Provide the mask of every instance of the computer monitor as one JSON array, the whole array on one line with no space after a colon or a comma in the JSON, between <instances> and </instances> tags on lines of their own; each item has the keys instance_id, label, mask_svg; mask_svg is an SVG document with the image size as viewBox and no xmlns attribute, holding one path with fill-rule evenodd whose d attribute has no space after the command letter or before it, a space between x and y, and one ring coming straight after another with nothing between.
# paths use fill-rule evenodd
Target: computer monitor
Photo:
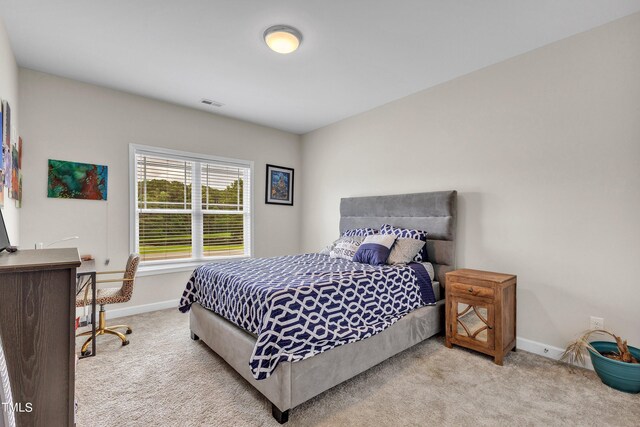
<instances>
[{"instance_id":1,"label":"computer monitor","mask_svg":"<svg viewBox=\"0 0 640 427\"><path fill-rule=\"evenodd\" d=\"M1 209L0 210L0 252L10 247L10 244L9 239Z\"/></svg>"}]
</instances>

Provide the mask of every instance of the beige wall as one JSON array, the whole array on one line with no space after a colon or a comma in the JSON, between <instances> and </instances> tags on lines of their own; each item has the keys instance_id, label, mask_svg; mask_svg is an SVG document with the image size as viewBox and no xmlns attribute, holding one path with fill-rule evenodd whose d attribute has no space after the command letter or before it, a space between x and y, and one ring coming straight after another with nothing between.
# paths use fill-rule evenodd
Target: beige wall
<instances>
[{"instance_id":1,"label":"beige wall","mask_svg":"<svg viewBox=\"0 0 640 427\"><path fill-rule=\"evenodd\" d=\"M299 136L224 117L24 69L19 70L19 90L22 119L21 126L25 149L24 159L24 200L21 216L21 247L30 248L37 242L51 242L66 236L78 235L81 239L57 246L78 246L81 253L93 253L101 269L106 258L111 258L111 268L122 267L129 252L129 166L128 145L133 143L254 161L255 181L254 193L255 221L254 251L256 256L271 256L296 253L299 249L300 205L297 194L294 208L264 204L265 164L272 163L300 169L301 159ZM109 165L108 202L47 198L47 162L49 158ZM189 274L185 272L139 278L130 306L179 299Z\"/></svg>"},{"instance_id":2,"label":"beige wall","mask_svg":"<svg viewBox=\"0 0 640 427\"><path fill-rule=\"evenodd\" d=\"M640 296L640 13L570 38L375 109L303 136L303 250L317 250L337 236L340 197L457 189L459 193L458 266L518 274L518 336L561 348L572 335L589 328L589 315L604 317L606 325L639 346L640 340L637 316Z\"/></svg>"},{"instance_id":3,"label":"beige wall","mask_svg":"<svg viewBox=\"0 0 640 427\"><path fill-rule=\"evenodd\" d=\"M8 101L11 107L11 120L12 128L20 129L18 126L19 113L18 108L18 69L2 19L0 17L0 99ZM10 239L12 245L19 245L19 209L16 209L14 200L9 198L7 189L5 187L4 192L4 205L2 212Z\"/></svg>"}]
</instances>

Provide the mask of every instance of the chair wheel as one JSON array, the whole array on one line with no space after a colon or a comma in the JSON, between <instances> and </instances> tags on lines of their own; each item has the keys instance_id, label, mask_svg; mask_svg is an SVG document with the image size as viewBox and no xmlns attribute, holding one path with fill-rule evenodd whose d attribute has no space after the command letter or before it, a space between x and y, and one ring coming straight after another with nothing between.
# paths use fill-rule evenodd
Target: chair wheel
<instances>
[{"instance_id":1,"label":"chair wheel","mask_svg":"<svg viewBox=\"0 0 640 427\"><path fill-rule=\"evenodd\" d=\"M81 352L81 356L88 357L86 356L91 356L92 352L91 350L86 350Z\"/></svg>"},{"instance_id":2,"label":"chair wheel","mask_svg":"<svg viewBox=\"0 0 640 427\"><path fill-rule=\"evenodd\" d=\"M128 335L133 333L131 332L133 332L131 328L127 328L126 332L124 332Z\"/></svg>"},{"instance_id":3,"label":"chair wheel","mask_svg":"<svg viewBox=\"0 0 640 427\"><path fill-rule=\"evenodd\" d=\"M129 344L130 343L129 340L126 340L122 342L122 346L125 346Z\"/></svg>"}]
</instances>

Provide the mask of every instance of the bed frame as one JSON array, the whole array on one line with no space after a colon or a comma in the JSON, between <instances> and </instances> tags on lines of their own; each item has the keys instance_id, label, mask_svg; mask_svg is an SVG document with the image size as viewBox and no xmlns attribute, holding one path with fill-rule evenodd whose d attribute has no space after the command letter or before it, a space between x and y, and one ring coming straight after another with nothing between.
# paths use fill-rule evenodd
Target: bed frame
<instances>
[{"instance_id":1,"label":"bed frame","mask_svg":"<svg viewBox=\"0 0 640 427\"><path fill-rule=\"evenodd\" d=\"M254 379L249 368L249 361L256 342L255 337L223 318L196 303L192 305L190 317L191 338L195 340L201 339L272 403L272 414L280 424L287 422L290 409L351 378L420 342L442 331L444 323L444 300L440 300L433 306L425 306L413 311L382 332L364 340L338 347L298 362L281 362L268 379L258 381ZM340 232L353 228L368 227L378 228L385 223L407 228L421 229L428 232L427 250L429 260L434 266L437 281L444 285L446 272L453 270L455 262L456 191L444 191L400 195L348 198L342 198L340 206Z\"/></svg>"}]
</instances>

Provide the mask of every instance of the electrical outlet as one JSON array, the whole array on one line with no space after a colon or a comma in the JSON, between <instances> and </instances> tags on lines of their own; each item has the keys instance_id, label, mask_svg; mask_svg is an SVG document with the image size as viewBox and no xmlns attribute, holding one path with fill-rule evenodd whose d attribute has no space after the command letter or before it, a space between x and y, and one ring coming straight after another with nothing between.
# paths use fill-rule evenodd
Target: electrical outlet
<instances>
[{"instance_id":1,"label":"electrical outlet","mask_svg":"<svg viewBox=\"0 0 640 427\"><path fill-rule=\"evenodd\" d=\"M604 319L602 318L591 316L590 319L590 329L604 329Z\"/></svg>"}]
</instances>

